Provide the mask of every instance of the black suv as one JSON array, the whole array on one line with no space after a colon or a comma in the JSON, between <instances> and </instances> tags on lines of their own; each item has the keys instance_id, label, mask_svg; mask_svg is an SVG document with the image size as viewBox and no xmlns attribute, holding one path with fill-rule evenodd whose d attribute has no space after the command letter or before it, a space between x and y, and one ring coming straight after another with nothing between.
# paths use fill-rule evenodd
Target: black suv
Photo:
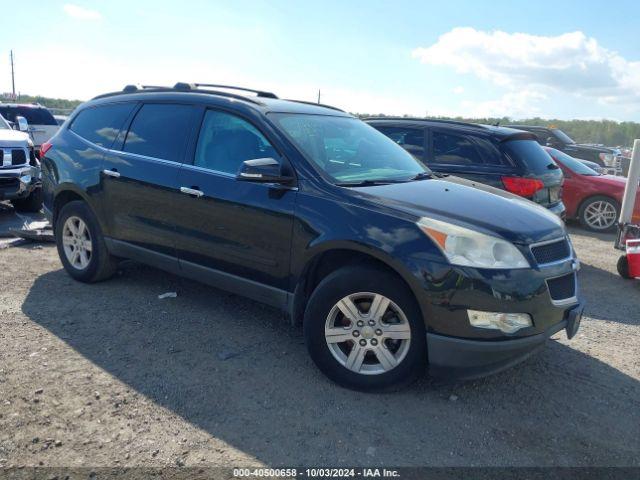
<instances>
[{"instance_id":1,"label":"black suv","mask_svg":"<svg viewBox=\"0 0 640 480\"><path fill-rule=\"evenodd\" d=\"M93 282L110 278L121 258L130 258L282 308L294 322L302 322L308 351L319 368L332 379L354 389L379 389L409 382L428 364L433 372L475 376L502 369L526 357L555 333L566 328L568 337L575 335L582 310L576 280L577 261L562 222L556 216L516 196L460 179L439 179L398 145L360 120L332 107L278 99L273 93L236 94L212 85L178 84L172 88L127 87L121 92L103 95L83 104L42 151L45 208L54 226L59 255L66 271L78 281Z\"/></svg>"},{"instance_id":2,"label":"black suv","mask_svg":"<svg viewBox=\"0 0 640 480\"><path fill-rule=\"evenodd\" d=\"M392 139L435 172L458 176L499 188L529 199L547 208L560 217L565 219L565 207L561 199L563 173L547 153L536 142L535 135L507 128L443 120L394 118L366 119L365 121Z\"/></svg>"},{"instance_id":3,"label":"black suv","mask_svg":"<svg viewBox=\"0 0 640 480\"><path fill-rule=\"evenodd\" d=\"M629 167L629 160L622 157L620 150L599 145L578 144L568 135L560 129L547 127L524 125L509 125L508 127L533 133L536 137L536 139L541 145L551 147L566 153L571 156L578 159L594 162L603 167L610 173L617 175L622 174L627 175Z\"/></svg>"}]
</instances>

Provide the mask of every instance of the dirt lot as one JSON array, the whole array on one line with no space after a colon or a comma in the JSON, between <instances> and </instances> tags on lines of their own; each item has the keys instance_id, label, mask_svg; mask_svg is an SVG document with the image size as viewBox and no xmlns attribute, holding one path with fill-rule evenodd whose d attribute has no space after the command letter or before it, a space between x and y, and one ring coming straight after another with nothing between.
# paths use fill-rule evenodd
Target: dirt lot
<instances>
[{"instance_id":1,"label":"dirt lot","mask_svg":"<svg viewBox=\"0 0 640 480\"><path fill-rule=\"evenodd\" d=\"M463 384L440 384L426 378L403 392L380 395L359 394L334 386L318 372L306 354L300 330L287 325L273 309L130 262L114 280L92 286L74 282L62 270L54 246L0 249L0 466L39 465L55 466L276 465L474 466L481 465L640 465L640 282L622 281L615 272L616 253L612 249L612 236L593 236L572 228L572 235L583 265L580 282L588 304L580 333L572 342L562 332L542 352L517 367L492 377ZM159 300L157 295L175 290L179 297Z\"/></svg>"}]
</instances>

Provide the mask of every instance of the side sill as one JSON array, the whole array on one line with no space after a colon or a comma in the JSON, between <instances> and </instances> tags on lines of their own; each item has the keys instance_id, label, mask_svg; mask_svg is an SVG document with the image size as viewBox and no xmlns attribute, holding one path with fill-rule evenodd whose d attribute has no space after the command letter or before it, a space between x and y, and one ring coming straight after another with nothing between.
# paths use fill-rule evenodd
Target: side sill
<instances>
[{"instance_id":1,"label":"side sill","mask_svg":"<svg viewBox=\"0 0 640 480\"><path fill-rule=\"evenodd\" d=\"M288 313L292 302L292 294L282 290L231 274L178 259L172 256L156 252L122 241L111 238L105 236L105 241L108 251L116 256L134 260L208 285L276 307Z\"/></svg>"}]
</instances>

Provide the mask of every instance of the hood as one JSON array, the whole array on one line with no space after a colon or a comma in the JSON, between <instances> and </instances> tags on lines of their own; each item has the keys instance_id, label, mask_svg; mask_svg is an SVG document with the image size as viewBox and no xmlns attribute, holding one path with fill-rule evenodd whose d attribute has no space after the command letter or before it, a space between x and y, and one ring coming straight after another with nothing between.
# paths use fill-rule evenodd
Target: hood
<instances>
[{"instance_id":1,"label":"hood","mask_svg":"<svg viewBox=\"0 0 640 480\"><path fill-rule=\"evenodd\" d=\"M18 148L22 148L27 146L29 142L29 135L23 132L15 130L5 129L0 129L0 148L5 147Z\"/></svg>"},{"instance_id":2,"label":"hood","mask_svg":"<svg viewBox=\"0 0 640 480\"><path fill-rule=\"evenodd\" d=\"M568 144L567 147L568 148L574 147L582 151L589 151L595 153L609 153L618 154L618 149L602 146L598 146L582 144Z\"/></svg>"},{"instance_id":3,"label":"hood","mask_svg":"<svg viewBox=\"0 0 640 480\"><path fill-rule=\"evenodd\" d=\"M456 177L446 177L446 179L432 179L394 184L353 188L359 196L372 202L419 218L424 216L454 223L505 239L514 243L529 244L559 237L565 234L564 225L558 217L544 208L530 201L495 188Z\"/></svg>"},{"instance_id":4,"label":"hood","mask_svg":"<svg viewBox=\"0 0 640 480\"><path fill-rule=\"evenodd\" d=\"M591 177L592 181L602 185L606 185L614 187L619 187L623 192L627 182L627 178L625 177L609 175L600 175Z\"/></svg>"}]
</instances>

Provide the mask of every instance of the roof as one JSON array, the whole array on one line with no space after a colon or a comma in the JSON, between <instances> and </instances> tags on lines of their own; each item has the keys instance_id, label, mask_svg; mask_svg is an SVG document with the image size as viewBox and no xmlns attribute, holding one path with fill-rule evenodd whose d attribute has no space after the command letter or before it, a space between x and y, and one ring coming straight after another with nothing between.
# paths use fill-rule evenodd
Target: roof
<instances>
[{"instance_id":1,"label":"roof","mask_svg":"<svg viewBox=\"0 0 640 480\"><path fill-rule=\"evenodd\" d=\"M178 83L173 87L128 85L121 91L104 94L93 98L91 102L106 99L111 99L123 97L139 100L155 98L168 99L183 99L187 96L192 99L195 94L207 104L207 100L216 99L225 103L240 102L244 105L263 112L294 113L340 116L351 116L338 108L332 106L297 100L290 100L280 99L273 93L264 91L232 86L208 84L197 84ZM249 92L256 95L247 95L243 92Z\"/></svg>"},{"instance_id":2,"label":"roof","mask_svg":"<svg viewBox=\"0 0 640 480\"><path fill-rule=\"evenodd\" d=\"M47 108L42 105L37 103L8 103L0 101L0 107L19 108Z\"/></svg>"},{"instance_id":3,"label":"roof","mask_svg":"<svg viewBox=\"0 0 640 480\"><path fill-rule=\"evenodd\" d=\"M370 117L362 119L368 123L380 125L386 124L393 125L403 124L404 125L420 125L431 126L455 129L478 133L479 132L491 135L501 139L509 138L523 134L522 131L508 127L473 123L451 120L420 118L391 117Z\"/></svg>"},{"instance_id":4,"label":"roof","mask_svg":"<svg viewBox=\"0 0 640 480\"><path fill-rule=\"evenodd\" d=\"M549 126L529 125L519 125L515 124L513 125L507 125L507 127L517 129L527 130L531 129L552 130L557 130L557 128L547 127Z\"/></svg>"}]
</instances>

